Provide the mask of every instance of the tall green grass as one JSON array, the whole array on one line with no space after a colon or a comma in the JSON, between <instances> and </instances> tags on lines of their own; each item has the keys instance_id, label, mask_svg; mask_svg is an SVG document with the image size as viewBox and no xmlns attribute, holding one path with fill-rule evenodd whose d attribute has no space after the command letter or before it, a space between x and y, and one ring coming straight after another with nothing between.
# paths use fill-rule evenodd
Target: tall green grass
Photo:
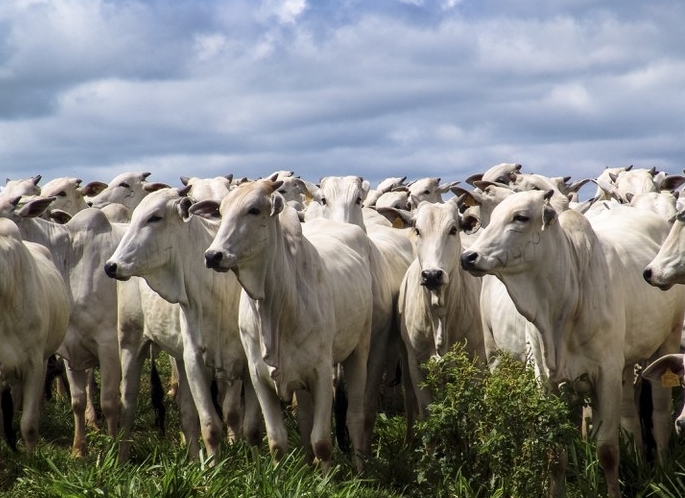
<instances>
[{"instance_id":1,"label":"tall green grass","mask_svg":"<svg viewBox=\"0 0 685 498\"><path fill-rule=\"evenodd\" d=\"M597 463L593 441L581 440L570 421L571 407L566 399L551 397L540 392L531 369L504 358L494 374L475 367L459 349L428 366L429 382L437 397L428 420L417 425L415 444L404 445L405 420L393 412L379 414L373 447L362 476L355 473L351 456L336 450L331 471L325 475L305 463L293 417L288 418L292 452L277 465L272 464L264 443L258 453L241 443L223 443L221 457L214 462L190 460L181 441L177 409L167 398L167 436L159 437L154 429L154 417L147 392L141 393L130 464L118 466L116 441L92 429L88 432L89 454L80 460L70 457L73 422L68 400L58 399L45 404L41 418L41 441L35 454L15 453L0 443L0 495L12 498L43 497L352 497L397 498L450 497L469 498L492 497L524 498L542 496L546 492L549 459L565 447L567 456L566 493L569 498L602 497L604 490L603 474ZM670 498L685 496L685 442L674 437L664 465L645 462L627 438L622 438L620 475L624 496ZM163 378L168 378L169 363L163 356L158 365Z\"/></svg>"}]
</instances>

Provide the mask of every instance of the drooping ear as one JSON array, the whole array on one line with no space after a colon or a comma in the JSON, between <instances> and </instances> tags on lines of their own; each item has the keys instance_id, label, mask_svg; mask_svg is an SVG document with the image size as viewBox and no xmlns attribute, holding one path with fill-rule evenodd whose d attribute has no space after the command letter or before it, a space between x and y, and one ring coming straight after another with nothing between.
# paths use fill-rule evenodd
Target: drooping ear
<instances>
[{"instance_id":1,"label":"drooping ear","mask_svg":"<svg viewBox=\"0 0 685 498\"><path fill-rule=\"evenodd\" d=\"M219 213L220 204L213 200L203 200L189 206L188 210L188 214L200 216L204 218L212 220L216 220L221 218L220 211Z\"/></svg>"},{"instance_id":2,"label":"drooping ear","mask_svg":"<svg viewBox=\"0 0 685 498\"><path fill-rule=\"evenodd\" d=\"M18 216L28 218L32 218L41 216L49 206L57 197L48 197L46 198L37 198L31 200L15 211Z\"/></svg>"},{"instance_id":3,"label":"drooping ear","mask_svg":"<svg viewBox=\"0 0 685 498\"><path fill-rule=\"evenodd\" d=\"M72 217L70 214L62 210L57 209L55 210L51 210L48 214L49 218L55 222L59 224L64 224L68 222Z\"/></svg>"},{"instance_id":4,"label":"drooping ear","mask_svg":"<svg viewBox=\"0 0 685 498\"><path fill-rule=\"evenodd\" d=\"M271 196L272 205L271 208L270 216L275 216L279 214L283 210L285 203L283 196L276 192L274 192Z\"/></svg>"},{"instance_id":5,"label":"drooping ear","mask_svg":"<svg viewBox=\"0 0 685 498\"><path fill-rule=\"evenodd\" d=\"M189 197L185 196L179 200L177 207L179 215L186 222L190 217L190 208L193 203Z\"/></svg>"},{"instance_id":6,"label":"drooping ear","mask_svg":"<svg viewBox=\"0 0 685 498\"><path fill-rule=\"evenodd\" d=\"M462 214L460 214L460 227L463 232L468 235L474 234L481 228L481 224L480 219L476 214L477 211L473 209L468 209Z\"/></svg>"},{"instance_id":7,"label":"drooping ear","mask_svg":"<svg viewBox=\"0 0 685 498\"><path fill-rule=\"evenodd\" d=\"M153 183L147 183L143 185L143 190L149 193L165 188L172 188L168 185L160 182L155 182Z\"/></svg>"},{"instance_id":8,"label":"drooping ear","mask_svg":"<svg viewBox=\"0 0 685 498\"><path fill-rule=\"evenodd\" d=\"M556 210L552 207L550 203L550 199L555 191L551 190L546 191L543 197L545 201L543 208L542 219L543 220L542 229L543 230L555 223L557 219L557 214Z\"/></svg>"},{"instance_id":9,"label":"drooping ear","mask_svg":"<svg viewBox=\"0 0 685 498\"><path fill-rule=\"evenodd\" d=\"M361 179L360 178L361 182L362 196L362 201L366 199L370 190L370 185L369 181Z\"/></svg>"},{"instance_id":10,"label":"drooping ear","mask_svg":"<svg viewBox=\"0 0 685 498\"><path fill-rule=\"evenodd\" d=\"M82 195L94 197L104 190L108 186L106 183L98 181L89 182L89 183L82 187Z\"/></svg>"},{"instance_id":11,"label":"drooping ear","mask_svg":"<svg viewBox=\"0 0 685 498\"><path fill-rule=\"evenodd\" d=\"M661 357L650 364L642 372L642 377L651 380L663 380L663 376L669 371L682 379L685 372L685 367L683 363L684 355L682 354L669 354Z\"/></svg>"},{"instance_id":12,"label":"drooping ear","mask_svg":"<svg viewBox=\"0 0 685 498\"><path fill-rule=\"evenodd\" d=\"M409 211L390 207L375 207L376 211L390 221L394 228L406 228L414 225L414 213Z\"/></svg>"}]
</instances>

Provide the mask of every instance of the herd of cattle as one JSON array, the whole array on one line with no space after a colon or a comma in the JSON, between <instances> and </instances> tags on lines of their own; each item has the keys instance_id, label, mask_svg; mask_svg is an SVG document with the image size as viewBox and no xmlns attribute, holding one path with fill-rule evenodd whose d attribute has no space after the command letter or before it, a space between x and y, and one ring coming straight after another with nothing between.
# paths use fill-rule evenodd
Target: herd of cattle
<instances>
[{"instance_id":1,"label":"herd of cattle","mask_svg":"<svg viewBox=\"0 0 685 498\"><path fill-rule=\"evenodd\" d=\"M388 178L373 189L360 176L325 177L316 185L282 170L260 180L182 177L179 188L147 181L150 173L121 174L108 184L61 177L40 186L41 177L8 181L0 193L0 303L0 376L22 408L21 432L27 452L36 446L47 359L55 354L66 363L74 420L73 454L86 453L86 420L92 417L92 368L100 366L100 406L110 434L121 434L120 461L127 461L144 361L158 350L167 351L176 368L181 425L191 455L199 455L201 438L208 456L217 455L224 432L259 446L264 427L272 456L279 459L288 449L281 402L296 399L303 446L325 468L331 463L334 384L344 382L347 398L346 423L359 468L371 445L381 389L402 365L408 438L417 417L425 418L432 396L423 386L422 364L462 342L473 357L496 369L498 351L505 350L534 365L544 387L569 382L592 399L592 428L610 496L618 496L619 426L643 442L634 394L636 366L645 366L641 376L652 381L653 435L659 457L664 457L673 424L670 388L681 384L685 370L681 346L685 308L685 284L685 258L685 213L679 205L678 190L685 177L646 169L606 168L597 178L578 181L523 172L519 164L499 164L458 184L427 177L407 184L404 178ZM581 202L578 191L591 181L597 186L595 195ZM223 421L213 404L212 381L218 386ZM685 432L685 411L676 419L676 432Z\"/></svg>"}]
</instances>

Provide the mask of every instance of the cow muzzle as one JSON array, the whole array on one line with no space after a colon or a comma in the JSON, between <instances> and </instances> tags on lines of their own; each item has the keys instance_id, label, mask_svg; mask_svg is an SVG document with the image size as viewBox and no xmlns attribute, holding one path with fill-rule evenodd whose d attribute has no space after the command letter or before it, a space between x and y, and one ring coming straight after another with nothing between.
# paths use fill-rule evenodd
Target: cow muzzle
<instances>
[{"instance_id":1,"label":"cow muzzle","mask_svg":"<svg viewBox=\"0 0 685 498\"><path fill-rule=\"evenodd\" d=\"M130 277L125 277L118 275L118 267L116 263L109 261L107 261L104 266L104 270L108 277L116 279L121 281L125 281L130 279Z\"/></svg>"},{"instance_id":2,"label":"cow muzzle","mask_svg":"<svg viewBox=\"0 0 685 498\"><path fill-rule=\"evenodd\" d=\"M486 274L486 272L478 268L478 261L480 256L477 252L471 251L464 251L460 257L460 262L462 269L476 276L482 276Z\"/></svg>"},{"instance_id":3,"label":"cow muzzle","mask_svg":"<svg viewBox=\"0 0 685 498\"><path fill-rule=\"evenodd\" d=\"M205 264L207 268L212 269L219 272L226 272L230 270L232 266L229 261L230 259L224 252L220 250L216 250L208 249L205 253Z\"/></svg>"},{"instance_id":4,"label":"cow muzzle","mask_svg":"<svg viewBox=\"0 0 685 498\"><path fill-rule=\"evenodd\" d=\"M446 274L443 270L439 269L426 269L421 271L421 280L420 285L425 287L429 290L436 290L442 286L446 283Z\"/></svg>"},{"instance_id":5,"label":"cow muzzle","mask_svg":"<svg viewBox=\"0 0 685 498\"><path fill-rule=\"evenodd\" d=\"M646 282L653 286L665 291L670 289L673 285L669 283L658 282L656 277L652 268L647 266L643 273L643 277Z\"/></svg>"}]
</instances>

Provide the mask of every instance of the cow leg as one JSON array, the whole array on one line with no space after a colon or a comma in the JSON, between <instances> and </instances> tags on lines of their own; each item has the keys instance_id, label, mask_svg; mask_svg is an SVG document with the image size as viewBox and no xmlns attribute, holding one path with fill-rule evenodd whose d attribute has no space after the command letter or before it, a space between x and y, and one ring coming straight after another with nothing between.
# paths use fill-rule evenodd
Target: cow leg
<instances>
[{"instance_id":1,"label":"cow leg","mask_svg":"<svg viewBox=\"0 0 685 498\"><path fill-rule=\"evenodd\" d=\"M86 399L87 370L74 370L67 368L67 377L69 381L71 396L71 403L74 420L74 437L72 445L72 455L78 457L82 457L86 455L86 449L87 445L86 436L86 421L85 417Z\"/></svg>"},{"instance_id":2,"label":"cow leg","mask_svg":"<svg viewBox=\"0 0 685 498\"><path fill-rule=\"evenodd\" d=\"M634 379L634 365L631 364L623 370L621 413L620 426L633 438L636 448L644 455L644 446L640 421L636 399Z\"/></svg>"},{"instance_id":3,"label":"cow leg","mask_svg":"<svg viewBox=\"0 0 685 498\"><path fill-rule=\"evenodd\" d=\"M110 348L106 349L104 347L99 350L101 384L100 389L100 403L103 415L107 425L107 434L111 436L116 436L118 432L118 420L120 412L120 385L122 378L122 371L118 347L117 344L113 344Z\"/></svg>"},{"instance_id":4,"label":"cow leg","mask_svg":"<svg viewBox=\"0 0 685 498\"><path fill-rule=\"evenodd\" d=\"M311 389L313 408L312 412L313 420L311 435L311 445L316 462L320 465L325 474L330 467L332 456L331 419L332 415L331 410L333 398L333 392L331 382L333 372L330 366L328 370L318 372L314 375L315 379L312 384ZM363 427L357 424L363 423L363 412L357 412L360 408L358 400L356 406L352 409L352 398L347 387L349 400L347 415L349 418L351 408L353 412L355 428L357 431ZM361 395L363 401L365 378L361 391L355 395ZM351 437L353 432L348 419L348 426ZM348 375L354 374L345 372L345 378L348 383ZM359 443L359 434L355 442Z\"/></svg>"},{"instance_id":5,"label":"cow leg","mask_svg":"<svg viewBox=\"0 0 685 498\"><path fill-rule=\"evenodd\" d=\"M95 375L95 369L90 367L87 371L86 396L86 410L85 408L86 423L94 429L98 430L98 422L97 411L95 405L95 394L96 390Z\"/></svg>"},{"instance_id":6,"label":"cow leg","mask_svg":"<svg viewBox=\"0 0 685 498\"><path fill-rule=\"evenodd\" d=\"M257 398L263 414L270 453L273 461L277 462L287 454L287 431L282 417L280 400L277 394L270 384L263 383L257 373L252 372L253 368L250 368L252 381Z\"/></svg>"},{"instance_id":7,"label":"cow leg","mask_svg":"<svg viewBox=\"0 0 685 498\"><path fill-rule=\"evenodd\" d=\"M414 438L414 428L416 419L416 415L418 411L418 403L409 371L409 361L407 349L404 341L400 341L399 347L402 377L402 383L404 394L404 408L406 421L405 444L410 444Z\"/></svg>"},{"instance_id":8,"label":"cow leg","mask_svg":"<svg viewBox=\"0 0 685 498\"><path fill-rule=\"evenodd\" d=\"M177 365L178 379L178 383L176 397L176 402L179 409L181 427L185 441L188 447L188 453L191 458L197 459L199 455L199 446L200 428L198 414L194 404L187 377L185 371L185 367L182 361L171 358L171 363Z\"/></svg>"},{"instance_id":9,"label":"cow leg","mask_svg":"<svg viewBox=\"0 0 685 498\"><path fill-rule=\"evenodd\" d=\"M137 407L137 403L140 387L143 364L146 357L144 352L148 349L139 345L122 344L120 352L121 372L120 414L121 430L120 444L118 458L119 463L122 464L128 461L130 452L131 442L130 436L133 428Z\"/></svg>"},{"instance_id":10,"label":"cow leg","mask_svg":"<svg viewBox=\"0 0 685 498\"><path fill-rule=\"evenodd\" d=\"M365 441L365 414L364 410L365 394L365 389L367 385L367 366L368 352L362 347L357 349L342 362L344 372L348 398L347 421L348 429L354 452L355 464L358 472L363 471L363 460L365 448L370 447L370 442ZM330 428L329 433L330 438Z\"/></svg>"},{"instance_id":11,"label":"cow leg","mask_svg":"<svg viewBox=\"0 0 685 498\"><path fill-rule=\"evenodd\" d=\"M22 436L24 440L27 452L30 454L34 452L38 439L39 419L47 362L33 364L25 371L24 381L22 409L22 413L20 425Z\"/></svg>"},{"instance_id":12,"label":"cow leg","mask_svg":"<svg viewBox=\"0 0 685 498\"><path fill-rule=\"evenodd\" d=\"M184 333L184 351L183 358L188 381L200 422L200 429L207 452L208 457L218 457L222 435L222 425L213 403L210 388L211 380L208 370L205 366L202 356L190 339L189 334Z\"/></svg>"},{"instance_id":13,"label":"cow leg","mask_svg":"<svg viewBox=\"0 0 685 498\"><path fill-rule=\"evenodd\" d=\"M370 454L375 424L379 403L379 396L384 374L388 365L388 351L390 335L390 324L378 326L374 322L374 332L372 336L369 354L367 364L367 372L366 387L364 395L364 431L363 446L358 449L366 454Z\"/></svg>"},{"instance_id":14,"label":"cow leg","mask_svg":"<svg viewBox=\"0 0 685 498\"><path fill-rule=\"evenodd\" d=\"M246 372L243 384L244 388L245 408L243 422L243 433L248 444L252 447L257 447L261 444L262 438L262 414L252 382Z\"/></svg>"},{"instance_id":15,"label":"cow leg","mask_svg":"<svg viewBox=\"0 0 685 498\"><path fill-rule=\"evenodd\" d=\"M315 456L312 449L311 440L311 436L313 425L313 406L312 395L306 390L302 389L295 392L293 396L293 403L299 431L300 435L301 444L308 464L313 464Z\"/></svg>"},{"instance_id":16,"label":"cow leg","mask_svg":"<svg viewBox=\"0 0 685 498\"><path fill-rule=\"evenodd\" d=\"M671 388L664 388L659 381L650 381L651 385L652 404L653 408L652 419L654 441L656 445L657 457L660 463L664 464L663 459L667 453L669 440L671 436L673 424L672 419L672 399Z\"/></svg>"},{"instance_id":17,"label":"cow leg","mask_svg":"<svg viewBox=\"0 0 685 498\"><path fill-rule=\"evenodd\" d=\"M242 432L243 406L242 397L242 381L234 381L230 382L224 381L218 381L219 392L224 420L228 428L228 441L235 442L239 437Z\"/></svg>"},{"instance_id":18,"label":"cow leg","mask_svg":"<svg viewBox=\"0 0 685 498\"><path fill-rule=\"evenodd\" d=\"M622 386L622 380L620 372L609 372L601 370L596 383L596 391L593 397L593 419L592 423L597 441L597 452L600 464L604 472L607 485L607 493L610 498L620 498L620 492L618 471L619 463L619 446L618 442L620 421L620 414L618 409Z\"/></svg>"},{"instance_id":19,"label":"cow leg","mask_svg":"<svg viewBox=\"0 0 685 498\"><path fill-rule=\"evenodd\" d=\"M658 381L650 381L651 388L653 412L652 414L653 436L656 447L657 457L660 463L664 463L663 459L666 455L668 449L668 445L672 432L673 425L672 418L672 400L671 387L665 387ZM671 333L666 340L653 356L652 360L667 354L679 353L681 340L682 326L676 325Z\"/></svg>"}]
</instances>

